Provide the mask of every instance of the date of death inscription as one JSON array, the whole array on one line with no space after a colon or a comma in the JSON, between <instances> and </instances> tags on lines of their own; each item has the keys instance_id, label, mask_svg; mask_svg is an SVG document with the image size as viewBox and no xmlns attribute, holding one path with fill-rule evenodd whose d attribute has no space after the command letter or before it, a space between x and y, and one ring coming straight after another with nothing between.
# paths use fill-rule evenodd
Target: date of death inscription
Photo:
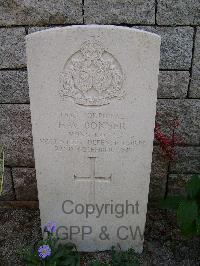
<instances>
[{"instance_id":1,"label":"date of death inscription","mask_svg":"<svg viewBox=\"0 0 200 266\"><path fill-rule=\"evenodd\" d=\"M115 113L111 113L89 112L83 114L73 113L69 113L61 112L58 116L56 123L56 136L45 136L39 139L40 144L46 145L52 147L56 151L78 152L83 153L97 153L128 152L134 151L139 146L146 146L146 141L140 137L140 139L134 136L134 132L130 131L128 119L130 119L123 114Z\"/></svg>"}]
</instances>

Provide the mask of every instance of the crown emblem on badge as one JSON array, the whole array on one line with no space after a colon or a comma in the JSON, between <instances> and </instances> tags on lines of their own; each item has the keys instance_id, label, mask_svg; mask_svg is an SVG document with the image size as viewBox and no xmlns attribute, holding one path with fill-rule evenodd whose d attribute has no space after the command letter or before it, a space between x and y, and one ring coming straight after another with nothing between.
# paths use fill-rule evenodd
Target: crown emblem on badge
<instances>
[{"instance_id":1,"label":"crown emblem on badge","mask_svg":"<svg viewBox=\"0 0 200 266\"><path fill-rule=\"evenodd\" d=\"M73 98L74 102L77 104L88 106L99 106L108 104L115 98L121 99L124 95L124 91L122 90L123 80L123 76L122 69L118 61L114 57L113 55L106 51L100 42L96 41L86 41L81 45L80 49L69 58L66 63L61 74L61 84L60 95L62 98L64 100L70 97Z\"/></svg>"}]
</instances>

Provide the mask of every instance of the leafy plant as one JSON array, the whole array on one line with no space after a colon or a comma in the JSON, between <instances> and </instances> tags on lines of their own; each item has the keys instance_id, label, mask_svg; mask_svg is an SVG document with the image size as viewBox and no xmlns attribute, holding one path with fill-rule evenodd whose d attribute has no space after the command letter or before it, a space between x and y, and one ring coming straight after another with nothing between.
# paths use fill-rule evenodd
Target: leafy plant
<instances>
[{"instance_id":1,"label":"leafy plant","mask_svg":"<svg viewBox=\"0 0 200 266\"><path fill-rule=\"evenodd\" d=\"M180 196L168 197L164 200L161 203L161 207L164 208L169 209L176 210L177 218L177 223L180 229L182 234L187 237L191 237L196 235L200 235L200 175L194 175L187 183L185 188L186 192L186 196Z\"/></svg>"},{"instance_id":2,"label":"leafy plant","mask_svg":"<svg viewBox=\"0 0 200 266\"><path fill-rule=\"evenodd\" d=\"M21 255L23 256L23 259L27 266L35 266L33 265L42 266L80 266L80 256L77 250L75 245L73 243L59 244L58 242L58 238L56 238L56 224L50 221L45 225L44 230L44 236L43 240L37 242L32 248L28 248L22 251ZM111 255L111 262L103 262L99 260L92 261L89 265L90 266L138 266L139 264L137 256L133 249L129 249L128 251L124 252L120 250L118 251L112 246Z\"/></svg>"},{"instance_id":3,"label":"leafy plant","mask_svg":"<svg viewBox=\"0 0 200 266\"><path fill-rule=\"evenodd\" d=\"M58 243L58 240L55 235L56 227L55 223L51 222L49 222L45 227L44 231L45 235L44 240L42 240L36 243L33 248L24 250L22 253L23 259L27 266L35 266L33 265L42 266L40 265L47 266L79 266L80 264L80 257L78 253L74 244L70 243L69 243L62 245Z\"/></svg>"},{"instance_id":4,"label":"leafy plant","mask_svg":"<svg viewBox=\"0 0 200 266\"><path fill-rule=\"evenodd\" d=\"M3 184L4 170L4 150L3 146L0 146L0 195L1 195L3 188Z\"/></svg>"},{"instance_id":5,"label":"leafy plant","mask_svg":"<svg viewBox=\"0 0 200 266\"><path fill-rule=\"evenodd\" d=\"M97 260L94 261L89 264L89 266L126 266L137 266L139 265L139 261L137 256L133 249L130 249L127 251L116 250L113 246L112 248L111 253L111 260L108 264L108 262L101 262Z\"/></svg>"},{"instance_id":6,"label":"leafy plant","mask_svg":"<svg viewBox=\"0 0 200 266\"><path fill-rule=\"evenodd\" d=\"M168 160L172 160L172 161L176 159L175 147L176 145L181 143L182 141L178 135L176 134L176 130L179 126L179 124L178 120L174 120L169 126L169 136L162 131L161 128L160 124L157 122L156 121L154 132L154 136L160 147L163 153L164 157ZM159 115L157 112L157 117L159 117Z\"/></svg>"},{"instance_id":7,"label":"leafy plant","mask_svg":"<svg viewBox=\"0 0 200 266\"><path fill-rule=\"evenodd\" d=\"M120 265L127 266L137 266L139 265L139 261L137 256L133 249L129 249L129 250L124 252L120 250L118 252L113 246L111 253L111 265L114 266L122 266Z\"/></svg>"}]
</instances>

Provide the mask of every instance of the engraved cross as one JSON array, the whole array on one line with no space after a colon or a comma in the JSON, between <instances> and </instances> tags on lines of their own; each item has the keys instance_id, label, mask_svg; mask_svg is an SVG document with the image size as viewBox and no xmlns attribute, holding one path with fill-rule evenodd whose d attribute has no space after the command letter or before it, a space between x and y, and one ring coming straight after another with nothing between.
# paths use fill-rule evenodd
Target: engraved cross
<instances>
[{"instance_id":1,"label":"engraved cross","mask_svg":"<svg viewBox=\"0 0 200 266\"><path fill-rule=\"evenodd\" d=\"M109 182L111 181L112 173L110 176L106 177L96 176L95 165L96 161L96 157L88 157L90 160L90 176L88 177L79 177L74 174L74 179L80 181L85 181L83 180L90 181L90 196L93 203L94 205L95 203L95 185L96 181L100 181Z\"/></svg>"}]
</instances>

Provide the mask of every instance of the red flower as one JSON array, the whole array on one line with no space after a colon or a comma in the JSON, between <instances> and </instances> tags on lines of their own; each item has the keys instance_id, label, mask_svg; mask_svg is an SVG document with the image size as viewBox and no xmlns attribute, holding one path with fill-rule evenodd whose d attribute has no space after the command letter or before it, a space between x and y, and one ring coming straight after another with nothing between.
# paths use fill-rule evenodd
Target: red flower
<instances>
[{"instance_id":1,"label":"red flower","mask_svg":"<svg viewBox=\"0 0 200 266\"><path fill-rule=\"evenodd\" d=\"M169 137L163 133L159 124L157 123L156 123L154 132L155 138L159 144L166 158L170 160L175 160L176 158L175 149L175 145L181 142L180 140L175 133L175 130L178 126L179 128L179 122L176 120L175 119L170 127L171 135L170 137Z\"/></svg>"}]
</instances>

